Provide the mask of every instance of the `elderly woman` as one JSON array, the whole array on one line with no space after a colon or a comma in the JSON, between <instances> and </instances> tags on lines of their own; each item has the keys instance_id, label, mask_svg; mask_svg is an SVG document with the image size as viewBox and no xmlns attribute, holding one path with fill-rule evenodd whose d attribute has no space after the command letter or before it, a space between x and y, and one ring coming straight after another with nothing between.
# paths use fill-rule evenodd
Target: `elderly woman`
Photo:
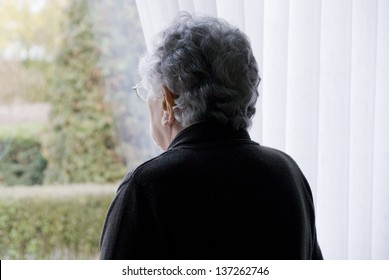
<instances>
[{"instance_id":1,"label":"elderly woman","mask_svg":"<svg viewBox=\"0 0 389 280\"><path fill-rule=\"evenodd\" d=\"M141 61L142 83L136 86L139 95L147 100L150 113L152 134L155 141L165 152L139 166L125 177L108 212L101 239L101 259L321 259L322 255L316 237L314 208L311 191L306 179L293 159L284 153L261 145L251 140L247 131L255 111L255 104L258 96L257 87L260 81L257 65L247 36L238 29L219 19L208 17L193 17L188 14L180 14L168 28L158 35L153 51Z\"/></svg>"}]
</instances>

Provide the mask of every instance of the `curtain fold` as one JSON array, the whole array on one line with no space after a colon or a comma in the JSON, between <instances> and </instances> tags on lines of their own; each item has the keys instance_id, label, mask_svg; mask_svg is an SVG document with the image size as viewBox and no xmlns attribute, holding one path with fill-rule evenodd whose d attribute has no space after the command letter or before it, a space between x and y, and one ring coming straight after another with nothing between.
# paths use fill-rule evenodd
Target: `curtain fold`
<instances>
[{"instance_id":1,"label":"curtain fold","mask_svg":"<svg viewBox=\"0 0 389 280\"><path fill-rule=\"evenodd\" d=\"M178 10L221 17L245 31L249 37L260 68L262 80L259 88L260 96L257 105L257 111L250 133L253 139L264 145L283 150L292 156L300 166L311 185L315 202L318 237L325 259L389 259L389 61L389 1L383 0L258 0L136 0L147 44L150 48L150 38L172 20Z\"/></svg>"},{"instance_id":2,"label":"curtain fold","mask_svg":"<svg viewBox=\"0 0 389 280\"><path fill-rule=\"evenodd\" d=\"M337 257L343 259L348 257L347 251L348 221L349 157L350 129L350 95L351 61L351 42L352 4L351 0L346 1L330 0L321 2L320 72L319 105L318 165L317 212L319 239L329 257L333 258Z\"/></svg>"},{"instance_id":3,"label":"curtain fold","mask_svg":"<svg viewBox=\"0 0 389 280\"><path fill-rule=\"evenodd\" d=\"M373 166L373 188L372 211L372 238L371 243L372 249L371 254L373 259L389 259L389 187L389 106L389 40L388 36L389 32L389 1L383 0L378 0L377 33L376 70L374 121L374 143Z\"/></svg>"},{"instance_id":4,"label":"curtain fold","mask_svg":"<svg viewBox=\"0 0 389 280\"><path fill-rule=\"evenodd\" d=\"M349 255L353 256L358 259L366 257L371 258L371 246L372 210L373 178L374 134L374 118L376 75L377 26L377 1L363 0L353 1L352 13L352 25L351 80L350 121L350 159L349 206L349 228L348 241Z\"/></svg>"},{"instance_id":5,"label":"curtain fold","mask_svg":"<svg viewBox=\"0 0 389 280\"><path fill-rule=\"evenodd\" d=\"M320 44L320 24L321 12L319 0L308 1L304 0L296 0L289 8L288 62L287 69L287 88L286 111L286 149L294 158L299 163L310 183L313 193L316 194L317 186L318 140L319 102ZM314 199L316 203L316 195Z\"/></svg>"},{"instance_id":6,"label":"curtain fold","mask_svg":"<svg viewBox=\"0 0 389 280\"><path fill-rule=\"evenodd\" d=\"M280 150L285 150L286 144L286 120L287 98L287 90L288 48L288 36L289 27L288 23L289 17L289 3L282 0L276 0L274 1L265 1L264 6L264 37L262 49L263 49L263 107L262 105L263 115L262 120L255 119L255 121L262 121L263 125L263 144L268 145Z\"/></svg>"}]
</instances>

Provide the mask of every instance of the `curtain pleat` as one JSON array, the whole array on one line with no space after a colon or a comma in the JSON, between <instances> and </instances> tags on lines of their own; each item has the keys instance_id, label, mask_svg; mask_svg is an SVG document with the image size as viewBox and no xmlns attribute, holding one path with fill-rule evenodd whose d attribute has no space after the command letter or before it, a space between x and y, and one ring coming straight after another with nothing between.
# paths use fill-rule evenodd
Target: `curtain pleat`
<instances>
[{"instance_id":1,"label":"curtain pleat","mask_svg":"<svg viewBox=\"0 0 389 280\"><path fill-rule=\"evenodd\" d=\"M242 30L245 30L245 26L244 1L236 0L216 0L216 2L217 16L223 18L228 21Z\"/></svg>"},{"instance_id":2,"label":"curtain pleat","mask_svg":"<svg viewBox=\"0 0 389 280\"><path fill-rule=\"evenodd\" d=\"M168 25L172 18L176 13L177 6L173 5L177 3L176 1L170 1L166 0L158 1L136 0L137 7L141 22L144 33L145 40L147 48L150 49L152 41L152 35L159 31Z\"/></svg>"},{"instance_id":3,"label":"curtain pleat","mask_svg":"<svg viewBox=\"0 0 389 280\"><path fill-rule=\"evenodd\" d=\"M286 137L286 150L300 165L311 186L314 195L316 195L317 183L317 171L318 127L319 105L320 49L320 0L307 1L303 0L296 0L289 8L288 64L287 73Z\"/></svg>"},{"instance_id":4,"label":"curtain pleat","mask_svg":"<svg viewBox=\"0 0 389 280\"><path fill-rule=\"evenodd\" d=\"M289 7L288 2L281 0L265 1L264 6L264 29L263 52L263 117L263 144L268 145L281 150L285 150L286 144L286 119L287 85L288 53Z\"/></svg>"},{"instance_id":5,"label":"curtain pleat","mask_svg":"<svg viewBox=\"0 0 389 280\"><path fill-rule=\"evenodd\" d=\"M373 178L374 127L374 107L375 101L376 67L377 29L377 1L371 0L354 0L352 10L352 40L351 81L350 118L350 159L349 204L348 255L354 259L371 258L371 230Z\"/></svg>"},{"instance_id":6,"label":"curtain pleat","mask_svg":"<svg viewBox=\"0 0 389 280\"><path fill-rule=\"evenodd\" d=\"M195 11L193 0L178 0L178 4L179 10L186 11L190 13L196 12Z\"/></svg>"},{"instance_id":7,"label":"curtain pleat","mask_svg":"<svg viewBox=\"0 0 389 280\"><path fill-rule=\"evenodd\" d=\"M205 14L211 16L217 16L216 3L215 1L203 0L193 0L194 4L195 12L201 14Z\"/></svg>"},{"instance_id":8,"label":"curtain pleat","mask_svg":"<svg viewBox=\"0 0 389 280\"><path fill-rule=\"evenodd\" d=\"M372 251L371 255L373 259L389 259L389 143L389 50L389 1L385 0L378 0L377 35L376 70L376 87L374 117L374 146L373 169L373 188L372 211Z\"/></svg>"},{"instance_id":9,"label":"curtain pleat","mask_svg":"<svg viewBox=\"0 0 389 280\"><path fill-rule=\"evenodd\" d=\"M383 0L216 0L136 0L147 44L150 48L150 38L170 21L179 10L222 17L246 32L249 37L260 68L262 80L259 88L260 96L250 135L261 144L283 150L292 156L300 166L310 183L315 201L318 237L325 259L389 259L389 60L389 1Z\"/></svg>"},{"instance_id":10,"label":"curtain pleat","mask_svg":"<svg viewBox=\"0 0 389 280\"><path fill-rule=\"evenodd\" d=\"M352 12L352 1L327 0L322 2L321 9L321 32L319 109L318 161L318 181L316 210L318 223L318 233L326 258L334 259L339 258L345 260L348 256L347 249L348 224L349 151L350 133L350 85L351 63L351 34Z\"/></svg>"}]
</instances>

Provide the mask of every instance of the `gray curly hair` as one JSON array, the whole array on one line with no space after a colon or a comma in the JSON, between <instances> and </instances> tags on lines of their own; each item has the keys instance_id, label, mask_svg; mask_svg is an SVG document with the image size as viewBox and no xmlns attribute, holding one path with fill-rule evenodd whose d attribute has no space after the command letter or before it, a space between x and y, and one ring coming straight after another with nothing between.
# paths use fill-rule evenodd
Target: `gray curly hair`
<instances>
[{"instance_id":1,"label":"gray curly hair","mask_svg":"<svg viewBox=\"0 0 389 280\"><path fill-rule=\"evenodd\" d=\"M192 16L187 13L180 13L168 28L156 35L153 50L142 59L140 65L140 73L142 77L142 84L147 88L151 98L161 98L163 94L162 87L166 86L173 94L175 106L173 110L176 120L186 127L205 120L215 120L224 124L230 124L236 129L248 129L251 125L251 119L255 113L255 104L258 97L258 92L257 88L260 81L258 67L252 51L248 37L240 30L221 19L202 16Z\"/></svg>"}]
</instances>

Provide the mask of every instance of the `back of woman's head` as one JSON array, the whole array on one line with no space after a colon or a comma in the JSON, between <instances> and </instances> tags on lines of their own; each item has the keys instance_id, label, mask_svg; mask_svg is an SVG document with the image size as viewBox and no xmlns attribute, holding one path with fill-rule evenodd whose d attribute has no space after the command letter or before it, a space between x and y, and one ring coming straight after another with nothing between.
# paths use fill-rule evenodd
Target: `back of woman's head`
<instances>
[{"instance_id":1,"label":"back of woman's head","mask_svg":"<svg viewBox=\"0 0 389 280\"><path fill-rule=\"evenodd\" d=\"M255 59L247 36L237 28L220 19L209 17L192 16L186 13L180 13L169 27L157 35L154 45L154 49L142 60L140 69L143 81L150 92L150 98L161 97L163 85L167 87L173 95L175 104L174 113L177 121L181 122L183 127L205 120L215 120L224 124L232 125L235 129L248 128L251 124L251 119L255 112L255 105L258 95L257 87L260 81L257 64Z\"/></svg>"}]
</instances>

